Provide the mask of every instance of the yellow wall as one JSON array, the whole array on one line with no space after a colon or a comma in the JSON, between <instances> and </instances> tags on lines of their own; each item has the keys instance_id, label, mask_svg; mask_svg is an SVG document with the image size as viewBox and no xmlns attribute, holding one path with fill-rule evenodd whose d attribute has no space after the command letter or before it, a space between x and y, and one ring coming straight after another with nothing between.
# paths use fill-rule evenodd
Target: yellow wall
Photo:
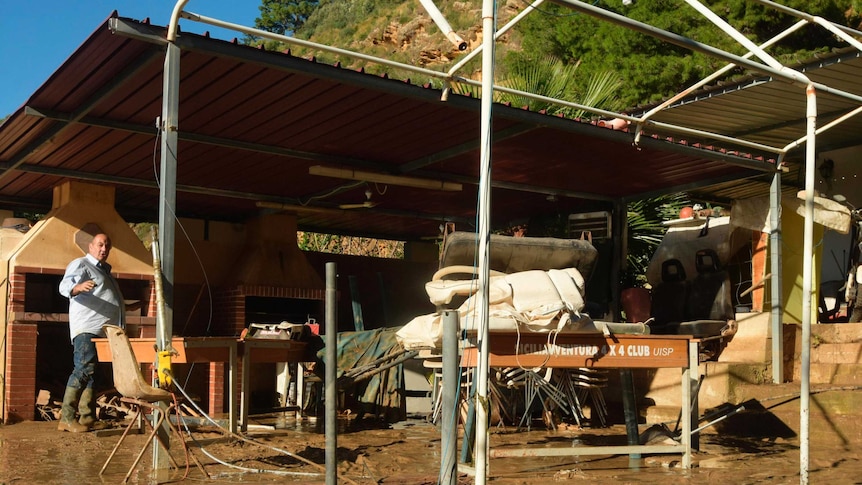
<instances>
[{"instance_id":1,"label":"yellow wall","mask_svg":"<svg viewBox=\"0 0 862 485\"><path fill-rule=\"evenodd\" d=\"M785 303L783 323L802 323L803 295L803 265L805 256L803 250L804 218L792 211L785 210L782 214L782 297ZM823 238L824 228L820 224L814 224L813 239L815 246L813 264L812 268L814 279L812 288L815 292L819 285L820 276L821 245L816 244ZM818 316L816 298L813 298L811 306L811 322L816 323Z\"/></svg>"}]
</instances>

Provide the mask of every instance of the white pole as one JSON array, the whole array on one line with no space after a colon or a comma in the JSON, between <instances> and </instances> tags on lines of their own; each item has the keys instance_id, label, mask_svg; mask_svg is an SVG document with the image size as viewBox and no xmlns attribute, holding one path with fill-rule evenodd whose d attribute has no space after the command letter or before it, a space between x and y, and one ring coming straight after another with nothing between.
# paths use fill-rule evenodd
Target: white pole
<instances>
[{"instance_id":1,"label":"white pole","mask_svg":"<svg viewBox=\"0 0 862 485\"><path fill-rule=\"evenodd\" d=\"M805 187L805 210L803 260L803 281L801 363L800 420L800 484L808 485L809 451L809 409L810 387L810 345L811 329L813 262L813 220L815 165L816 164L815 137L817 112L816 99L816 91L813 85L809 85L806 90L807 106L807 124L808 140L806 144Z\"/></svg>"},{"instance_id":2,"label":"white pole","mask_svg":"<svg viewBox=\"0 0 862 485\"><path fill-rule=\"evenodd\" d=\"M488 352L489 292L488 284L489 280L490 226L491 149L492 145L492 110L494 86L495 58L495 0L484 0L482 13L483 23L482 87L481 100L481 143L479 191L479 221L477 235L479 242L478 259L479 269L479 297L477 302L479 327L479 353L477 367L477 387L475 407L476 413L476 436L474 450L476 471L475 484L485 484L487 479L489 447L488 440L489 399L488 394L489 360Z\"/></svg>"}]
</instances>

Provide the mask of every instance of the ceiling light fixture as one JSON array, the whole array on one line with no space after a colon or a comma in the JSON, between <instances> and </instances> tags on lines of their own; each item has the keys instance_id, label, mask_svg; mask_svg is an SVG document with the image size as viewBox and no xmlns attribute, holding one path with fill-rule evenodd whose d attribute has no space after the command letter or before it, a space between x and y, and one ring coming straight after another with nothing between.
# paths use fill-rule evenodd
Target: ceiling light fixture
<instances>
[{"instance_id":1,"label":"ceiling light fixture","mask_svg":"<svg viewBox=\"0 0 862 485\"><path fill-rule=\"evenodd\" d=\"M285 203L266 201L256 201L256 207L264 209L268 209L291 212L292 213L325 213L344 212L344 210L333 207L323 207Z\"/></svg>"},{"instance_id":2,"label":"ceiling light fixture","mask_svg":"<svg viewBox=\"0 0 862 485\"><path fill-rule=\"evenodd\" d=\"M309 167L309 174L351 180L363 181L384 184L417 188L445 191L460 191L463 189L462 184L458 183L423 178L386 174L349 169L330 167L316 165Z\"/></svg>"}]
</instances>

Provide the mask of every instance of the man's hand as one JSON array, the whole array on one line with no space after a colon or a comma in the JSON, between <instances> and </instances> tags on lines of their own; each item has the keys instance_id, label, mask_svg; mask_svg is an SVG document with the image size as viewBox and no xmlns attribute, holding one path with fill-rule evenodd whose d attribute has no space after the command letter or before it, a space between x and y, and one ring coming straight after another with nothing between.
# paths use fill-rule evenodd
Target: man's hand
<instances>
[{"instance_id":1,"label":"man's hand","mask_svg":"<svg viewBox=\"0 0 862 485\"><path fill-rule=\"evenodd\" d=\"M72 288L71 295L76 296L81 293L88 292L92 291L96 284L93 280L87 280L76 285Z\"/></svg>"}]
</instances>

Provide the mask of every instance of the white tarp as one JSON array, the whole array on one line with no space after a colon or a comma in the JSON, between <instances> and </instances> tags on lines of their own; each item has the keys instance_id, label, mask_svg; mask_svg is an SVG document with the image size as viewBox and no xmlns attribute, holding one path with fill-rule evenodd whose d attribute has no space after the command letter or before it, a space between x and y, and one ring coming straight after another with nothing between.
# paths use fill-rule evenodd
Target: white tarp
<instances>
[{"instance_id":1,"label":"white tarp","mask_svg":"<svg viewBox=\"0 0 862 485\"><path fill-rule=\"evenodd\" d=\"M493 277L490 282L489 331L525 331L550 333L556 331L602 333L589 316L579 313L584 307L584 279L575 267L561 270L534 270ZM475 285L473 279L457 282L437 280L426 283L426 289L433 304L451 301L453 292L469 296L458 308L461 330L474 331L478 330L475 296ZM397 338L406 349L427 348L439 348L442 341L441 314L430 314L416 317L397 332Z\"/></svg>"}]
</instances>

